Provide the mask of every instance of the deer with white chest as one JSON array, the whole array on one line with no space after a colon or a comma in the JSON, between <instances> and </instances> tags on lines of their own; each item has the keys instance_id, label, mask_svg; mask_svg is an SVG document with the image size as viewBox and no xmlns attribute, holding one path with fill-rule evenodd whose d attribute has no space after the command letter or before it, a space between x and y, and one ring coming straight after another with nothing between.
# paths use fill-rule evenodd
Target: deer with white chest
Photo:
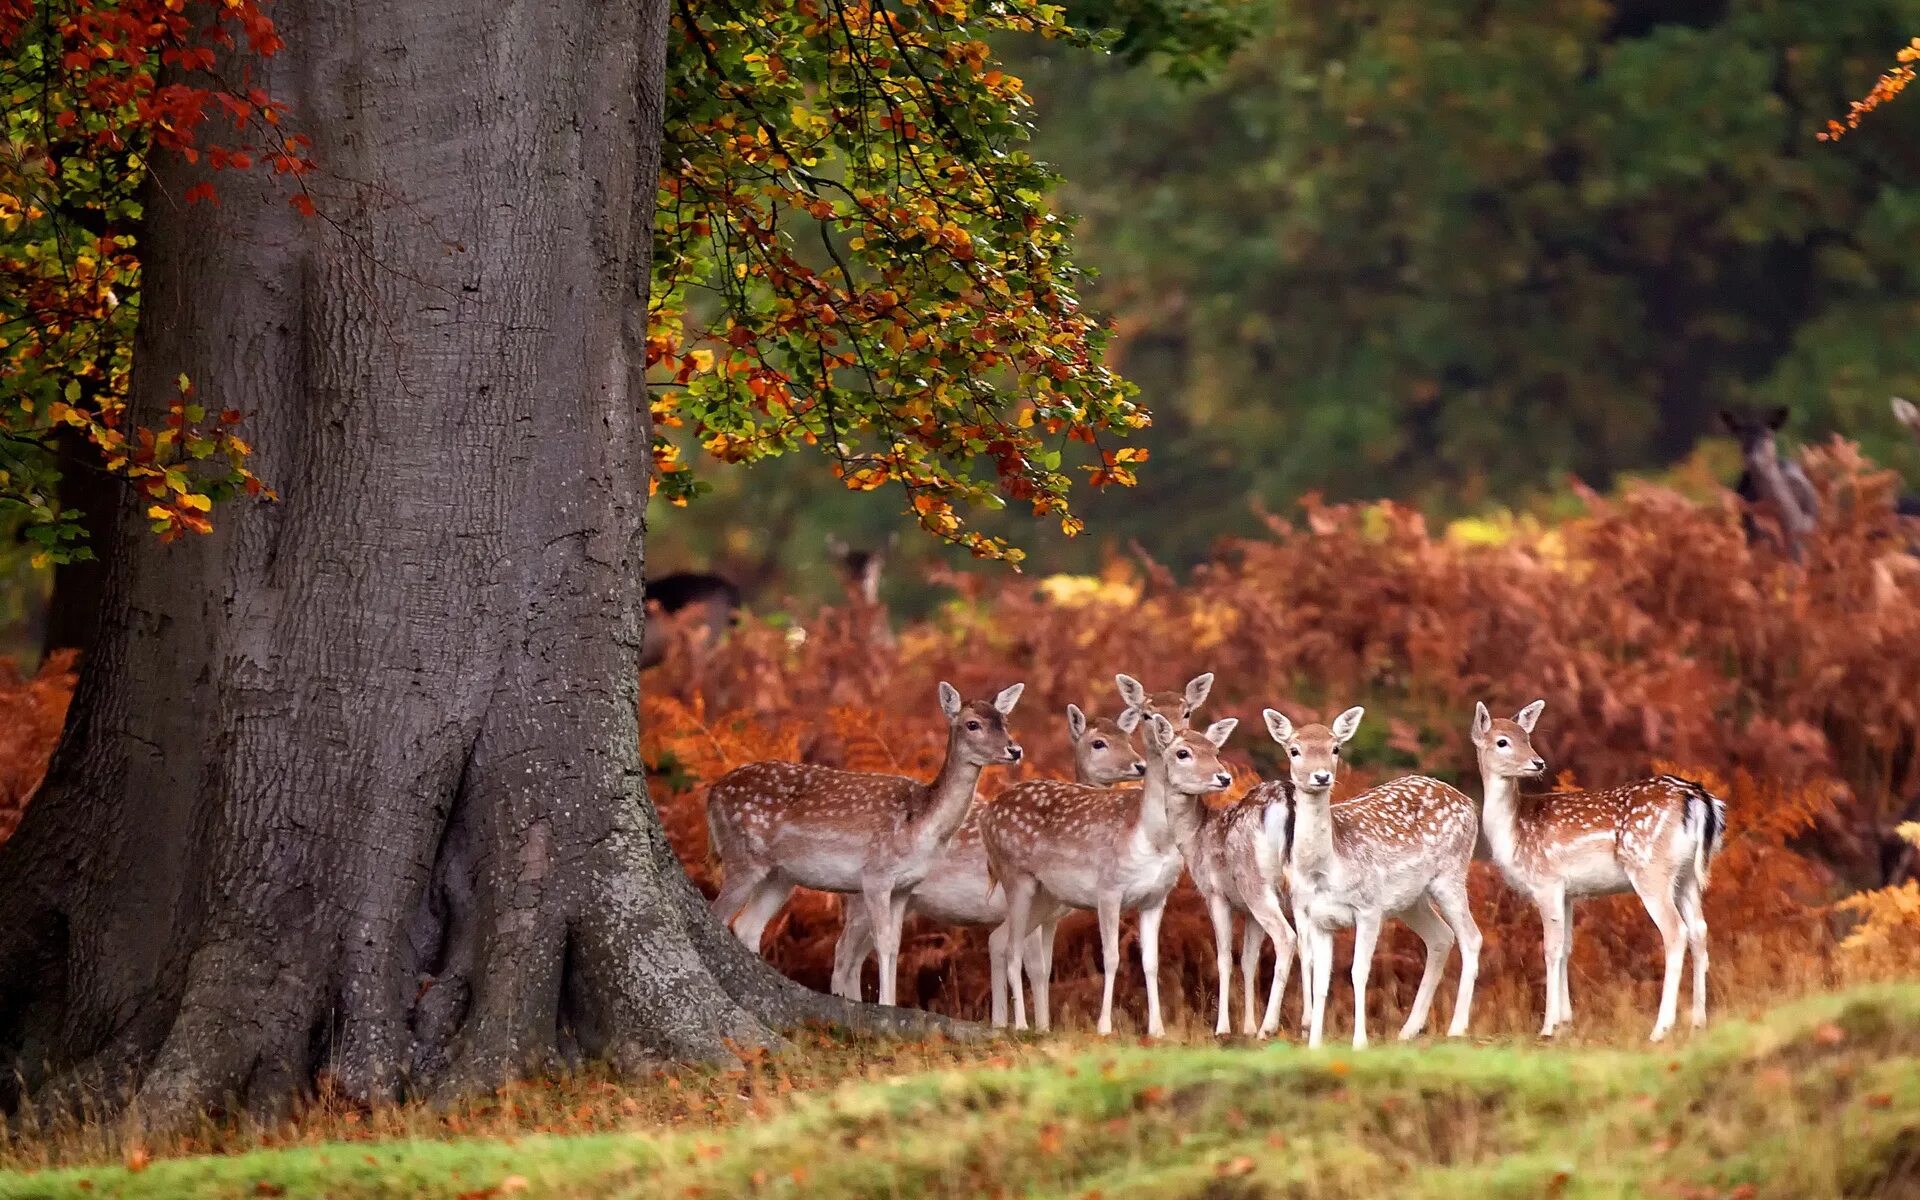
<instances>
[{"instance_id":1,"label":"deer with white chest","mask_svg":"<svg viewBox=\"0 0 1920 1200\"><path fill-rule=\"evenodd\" d=\"M1352 975L1355 1008L1353 1046L1366 1046L1366 991L1377 940L1386 917L1399 917L1427 944L1426 964L1414 1004L1399 1036L1405 1041L1424 1029L1448 954L1457 940L1462 954L1461 976L1449 1037L1466 1033L1482 941L1468 904L1467 873L1476 840L1478 817L1470 799L1441 781L1419 776L1394 780L1333 806L1330 799L1341 748L1357 731L1365 710L1356 707L1343 712L1331 725L1295 726L1272 708L1263 712L1271 737L1287 751L1294 792L1295 816L1287 871L1302 959L1303 985L1310 994L1308 1044L1321 1045L1332 962L1334 929L1350 925L1355 929Z\"/></svg>"},{"instance_id":2,"label":"deer with white chest","mask_svg":"<svg viewBox=\"0 0 1920 1200\"><path fill-rule=\"evenodd\" d=\"M1650 1039L1659 1042L1675 1023L1681 970L1690 948L1694 964L1692 1025L1705 1025L1708 960L1704 891L1725 831L1725 805L1696 782L1664 775L1604 790L1521 795L1518 780L1542 777L1548 766L1529 741L1545 702L1537 699L1510 719L1493 719L1484 703L1477 704L1471 731L1484 784L1484 830L1495 861L1512 887L1532 898L1542 918L1546 967L1546 1013L1540 1034L1549 1037L1572 1020L1567 968L1571 956L1573 903L1578 898L1631 891L1639 896L1660 933L1666 952L1661 1004Z\"/></svg>"},{"instance_id":3,"label":"deer with white chest","mask_svg":"<svg viewBox=\"0 0 1920 1200\"><path fill-rule=\"evenodd\" d=\"M989 938L991 1015L995 1028L1007 1025L1007 990L1008 942L1006 893L992 886L979 820L984 806L976 804L908 900L907 913L951 925L994 928ZM1141 778L1147 768L1129 740L1140 714L1130 710L1118 721L1106 718L1090 719L1075 705L1068 705L1067 716L1077 782L1098 787ZM835 948L833 993L854 1000L860 999L860 969L874 946L872 922L863 904L847 903L843 929ZM1049 977L1044 965L1051 962L1052 927L1034 930L1025 944L1027 974L1034 987L1037 1009L1046 1012Z\"/></svg>"},{"instance_id":4,"label":"deer with white chest","mask_svg":"<svg viewBox=\"0 0 1920 1200\"><path fill-rule=\"evenodd\" d=\"M797 886L861 896L872 924L880 967L880 1003L895 1004L900 927L906 903L967 816L984 766L1020 762L1022 752L1005 725L1024 687L1014 683L990 701L966 701L944 681L937 691L949 727L947 750L940 771L929 784L899 776L851 772L823 766L771 761L743 765L712 784L706 811L712 844L724 865L725 879L712 911L757 953L763 931Z\"/></svg>"},{"instance_id":5,"label":"deer with white chest","mask_svg":"<svg viewBox=\"0 0 1920 1200\"><path fill-rule=\"evenodd\" d=\"M1230 719L1213 724L1204 734L1177 729L1159 713L1144 722L1147 772L1138 790L1104 789L1075 784L1034 781L1008 789L982 810L981 826L994 876L1007 893L1010 944L1022 945L1037 907L1091 909L1097 914L1102 942L1104 981L1099 1033L1111 1033L1114 990L1119 966L1119 924L1123 910L1138 910L1141 964L1146 977L1148 1034L1164 1036L1158 981L1158 934L1167 898L1180 876L1183 862L1168 810L1178 797L1216 793L1232 783L1217 754L1237 722ZM1025 1002L1020 970L1008 963L1015 1028L1026 1029Z\"/></svg>"},{"instance_id":6,"label":"deer with white chest","mask_svg":"<svg viewBox=\"0 0 1920 1200\"><path fill-rule=\"evenodd\" d=\"M1279 891L1285 877L1292 792L1287 784L1277 781L1260 784L1237 804L1217 810L1195 797L1177 797L1170 809L1176 837L1197 890L1205 900L1214 931L1219 984L1216 1035L1230 1033L1229 996L1231 982L1233 926L1236 914L1245 919L1241 945L1244 1033L1265 1038L1278 1029L1280 1004L1296 951L1296 936L1282 908ZM1264 1014L1256 1025L1255 992L1262 940L1272 940L1278 957Z\"/></svg>"}]
</instances>

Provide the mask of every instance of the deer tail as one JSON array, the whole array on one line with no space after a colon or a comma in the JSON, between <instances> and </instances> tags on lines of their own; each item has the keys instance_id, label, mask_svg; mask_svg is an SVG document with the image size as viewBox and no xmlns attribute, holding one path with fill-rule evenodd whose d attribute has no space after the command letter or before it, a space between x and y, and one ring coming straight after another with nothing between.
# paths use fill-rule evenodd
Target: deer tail
<instances>
[{"instance_id":1,"label":"deer tail","mask_svg":"<svg viewBox=\"0 0 1920 1200\"><path fill-rule=\"evenodd\" d=\"M1703 892L1707 884L1712 860L1719 852L1724 841L1726 822L1725 802L1709 793L1702 785L1692 784L1687 801L1686 824L1697 831L1694 841L1694 866L1696 878Z\"/></svg>"}]
</instances>

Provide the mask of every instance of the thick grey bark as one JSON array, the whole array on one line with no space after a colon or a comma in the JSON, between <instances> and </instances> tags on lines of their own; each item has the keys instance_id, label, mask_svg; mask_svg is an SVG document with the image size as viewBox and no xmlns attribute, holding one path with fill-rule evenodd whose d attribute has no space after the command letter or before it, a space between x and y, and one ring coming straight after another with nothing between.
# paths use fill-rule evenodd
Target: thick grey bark
<instances>
[{"instance_id":1,"label":"thick grey bark","mask_svg":"<svg viewBox=\"0 0 1920 1200\"><path fill-rule=\"evenodd\" d=\"M135 406L154 422L183 371L218 405L240 407L279 505L223 510L215 536L162 546L124 509L110 543L104 618L48 782L0 859L0 1058L19 1063L31 1087L67 1079L130 1085L153 1111L181 1114L233 1100L270 1107L328 1069L355 1095L470 1088L573 1054L633 1061L725 1054L729 1043L767 1042L779 1025L842 1012L779 978L717 929L667 847L645 790L635 731L647 453L642 331L667 34L665 1L519 0L480 6L445 0L285 0L275 8L289 49L269 65L265 87L291 100L316 144L318 220L296 215L282 182L254 173L222 172L218 209L177 203L199 174L177 161L160 172L149 211Z\"/></svg>"}]
</instances>

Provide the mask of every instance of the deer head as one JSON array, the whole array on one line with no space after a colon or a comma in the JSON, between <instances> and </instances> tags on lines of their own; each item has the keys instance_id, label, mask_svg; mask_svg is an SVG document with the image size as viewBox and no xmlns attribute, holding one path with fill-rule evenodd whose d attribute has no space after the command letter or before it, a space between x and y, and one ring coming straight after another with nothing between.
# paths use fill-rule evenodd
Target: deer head
<instances>
[{"instance_id":1,"label":"deer head","mask_svg":"<svg viewBox=\"0 0 1920 1200\"><path fill-rule=\"evenodd\" d=\"M839 569L844 587L850 600L868 605L879 604L879 585L888 554L897 543L898 534L895 530L879 546L871 549L853 549L836 534L828 534L826 541L828 553Z\"/></svg>"},{"instance_id":2,"label":"deer head","mask_svg":"<svg viewBox=\"0 0 1920 1200\"><path fill-rule=\"evenodd\" d=\"M1545 700L1536 700L1522 709L1511 719L1493 719L1484 703L1478 701L1470 733L1484 778L1537 778L1545 773L1548 764L1531 745L1530 736L1545 705Z\"/></svg>"},{"instance_id":3,"label":"deer head","mask_svg":"<svg viewBox=\"0 0 1920 1200\"><path fill-rule=\"evenodd\" d=\"M1193 713L1205 702L1214 680L1214 674L1208 671L1189 681L1184 690L1149 693L1137 679L1125 674L1116 674L1115 679L1120 695L1127 708L1147 717L1158 714L1164 716L1178 729L1188 728Z\"/></svg>"},{"instance_id":4,"label":"deer head","mask_svg":"<svg viewBox=\"0 0 1920 1200\"><path fill-rule=\"evenodd\" d=\"M1749 467L1771 467L1777 459L1778 452L1775 435L1786 423L1790 412L1783 405L1763 410L1722 409L1719 414L1721 422L1740 444L1743 458Z\"/></svg>"},{"instance_id":5,"label":"deer head","mask_svg":"<svg viewBox=\"0 0 1920 1200\"><path fill-rule=\"evenodd\" d=\"M1237 725L1237 719L1230 718L1215 722L1202 733L1187 729L1176 729L1164 715L1156 713L1147 719L1144 729L1149 755L1160 762L1170 788L1181 795L1196 796L1222 791L1231 786L1232 778L1219 759L1218 752Z\"/></svg>"},{"instance_id":6,"label":"deer head","mask_svg":"<svg viewBox=\"0 0 1920 1200\"><path fill-rule=\"evenodd\" d=\"M1142 720L1138 710L1128 709L1118 720L1103 718L1089 720L1077 705L1069 704L1067 710L1070 738L1074 752L1076 775L1081 782L1103 786L1144 777L1147 766L1136 752L1130 736Z\"/></svg>"},{"instance_id":7,"label":"deer head","mask_svg":"<svg viewBox=\"0 0 1920 1200\"><path fill-rule=\"evenodd\" d=\"M1355 706L1341 713L1330 727L1318 724L1295 727L1286 716L1273 709L1264 709L1263 716L1271 737L1288 752L1291 782L1298 793L1328 794L1337 776L1340 747L1353 738L1364 715L1364 708Z\"/></svg>"},{"instance_id":8,"label":"deer head","mask_svg":"<svg viewBox=\"0 0 1920 1200\"><path fill-rule=\"evenodd\" d=\"M941 708L950 725L950 757L957 751L961 760L972 766L1018 763L1022 757L1022 748L1012 740L1005 719L1013 710L1024 688L1023 682L1005 688L991 701L964 701L957 690L943 680L938 687Z\"/></svg>"}]
</instances>

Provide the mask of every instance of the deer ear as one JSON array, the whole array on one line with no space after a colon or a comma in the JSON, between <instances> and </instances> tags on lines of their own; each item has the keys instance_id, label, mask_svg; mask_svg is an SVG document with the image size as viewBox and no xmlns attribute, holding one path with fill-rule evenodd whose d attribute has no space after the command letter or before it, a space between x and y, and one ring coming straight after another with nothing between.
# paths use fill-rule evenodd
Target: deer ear
<instances>
[{"instance_id":1,"label":"deer ear","mask_svg":"<svg viewBox=\"0 0 1920 1200\"><path fill-rule=\"evenodd\" d=\"M1785 425L1789 416L1789 409L1785 406L1776 406L1769 410L1766 416L1766 423L1769 429L1778 430Z\"/></svg>"},{"instance_id":2,"label":"deer ear","mask_svg":"<svg viewBox=\"0 0 1920 1200\"><path fill-rule=\"evenodd\" d=\"M961 711L963 706L962 698L956 689L949 683L943 681L938 684L938 695L942 709L949 720L957 717Z\"/></svg>"},{"instance_id":3,"label":"deer ear","mask_svg":"<svg viewBox=\"0 0 1920 1200\"><path fill-rule=\"evenodd\" d=\"M1332 730L1337 742L1343 744L1351 740L1358 728L1364 715L1364 707L1355 706L1343 712L1333 721Z\"/></svg>"},{"instance_id":4,"label":"deer ear","mask_svg":"<svg viewBox=\"0 0 1920 1200\"><path fill-rule=\"evenodd\" d=\"M1904 424L1911 425L1920 425L1920 407L1901 397L1892 397L1891 402L1892 411L1897 420Z\"/></svg>"},{"instance_id":5,"label":"deer ear","mask_svg":"<svg viewBox=\"0 0 1920 1200\"><path fill-rule=\"evenodd\" d=\"M898 528L890 530L883 544L885 549L891 550L897 547L899 543L900 534Z\"/></svg>"},{"instance_id":6,"label":"deer ear","mask_svg":"<svg viewBox=\"0 0 1920 1200\"><path fill-rule=\"evenodd\" d=\"M1163 754L1171 744L1174 737L1174 730L1170 722L1163 715L1156 713L1150 717L1146 726L1146 739L1150 750L1156 754Z\"/></svg>"},{"instance_id":7,"label":"deer ear","mask_svg":"<svg viewBox=\"0 0 1920 1200\"><path fill-rule=\"evenodd\" d=\"M1083 711L1076 705L1070 703L1067 707L1067 715L1071 742L1078 743L1084 737L1087 727L1087 720Z\"/></svg>"},{"instance_id":8,"label":"deer ear","mask_svg":"<svg viewBox=\"0 0 1920 1200\"><path fill-rule=\"evenodd\" d=\"M1531 735L1538 720L1544 709L1545 703L1544 699L1538 699L1526 706L1515 715L1515 722L1524 730Z\"/></svg>"},{"instance_id":9,"label":"deer ear","mask_svg":"<svg viewBox=\"0 0 1920 1200\"><path fill-rule=\"evenodd\" d=\"M1117 725L1123 733L1131 735L1139 728L1144 714L1140 709L1129 707L1122 712L1116 720Z\"/></svg>"},{"instance_id":10,"label":"deer ear","mask_svg":"<svg viewBox=\"0 0 1920 1200\"><path fill-rule=\"evenodd\" d=\"M1490 712L1484 702L1477 701L1474 716L1471 727L1470 738L1476 745L1483 741L1491 726L1491 717Z\"/></svg>"},{"instance_id":11,"label":"deer ear","mask_svg":"<svg viewBox=\"0 0 1920 1200\"><path fill-rule=\"evenodd\" d=\"M1226 718L1209 725L1204 734L1207 740L1217 748L1222 748L1238 724L1238 718Z\"/></svg>"},{"instance_id":12,"label":"deer ear","mask_svg":"<svg viewBox=\"0 0 1920 1200\"><path fill-rule=\"evenodd\" d=\"M999 693L993 701L993 706L1003 717L1011 714L1026 686L1022 682L1011 685Z\"/></svg>"},{"instance_id":13,"label":"deer ear","mask_svg":"<svg viewBox=\"0 0 1920 1200\"><path fill-rule=\"evenodd\" d=\"M1212 672L1206 672L1189 681L1184 690L1184 699L1190 711L1203 705L1216 678Z\"/></svg>"},{"instance_id":14,"label":"deer ear","mask_svg":"<svg viewBox=\"0 0 1920 1200\"><path fill-rule=\"evenodd\" d=\"M1263 718L1270 735L1275 742L1284 744L1291 739L1293 732L1292 724L1288 718L1276 710L1270 708L1263 710Z\"/></svg>"},{"instance_id":15,"label":"deer ear","mask_svg":"<svg viewBox=\"0 0 1920 1200\"><path fill-rule=\"evenodd\" d=\"M1124 703L1130 708L1144 708L1146 695L1143 685L1131 676L1122 673L1115 676L1115 680L1118 691Z\"/></svg>"}]
</instances>

